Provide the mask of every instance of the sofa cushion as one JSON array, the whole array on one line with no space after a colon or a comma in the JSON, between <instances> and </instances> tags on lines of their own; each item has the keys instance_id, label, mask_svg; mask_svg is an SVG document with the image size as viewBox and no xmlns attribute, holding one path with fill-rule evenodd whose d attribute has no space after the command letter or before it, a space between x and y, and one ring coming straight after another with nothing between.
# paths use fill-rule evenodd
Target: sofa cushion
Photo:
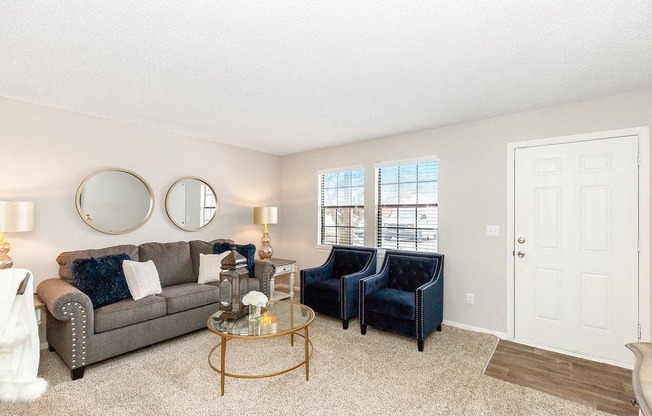
<instances>
[{"instance_id":1,"label":"sofa cushion","mask_svg":"<svg viewBox=\"0 0 652 416\"><path fill-rule=\"evenodd\" d=\"M151 296L138 300L128 299L96 309L94 313L95 325L95 333L104 332L160 317L165 316L167 309L166 299L158 296Z\"/></svg>"},{"instance_id":2,"label":"sofa cushion","mask_svg":"<svg viewBox=\"0 0 652 416\"><path fill-rule=\"evenodd\" d=\"M120 245L99 249L90 249L64 252L59 255L56 260L59 265L59 274L62 279L67 282L74 285L72 270L72 263L78 259L83 259L94 258L125 253L130 256L130 260L139 261L139 256L138 247L134 245Z\"/></svg>"},{"instance_id":3,"label":"sofa cushion","mask_svg":"<svg viewBox=\"0 0 652 416\"><path fill-rule=\"evenodd\" d=\"M159 274L161 285L163 287L179 284L196 282L197 279L193 271L190 253L189 242L180 241L178 242L162 243L152 242L139 245L139 253L140 261L144 262L149 260L153 261Z\"/></svg>"},{"instance_id":4,"label":"sofa cushion","mask_svg":"<svg viewBox=\"0 0 652 416\"><path fill-rule=\"evenodd\" d=\"M126 253L121 254L111 255L82 259L78 259L73 262L71 267L74 285L89 297L93 305L94 309L126 299L130 297L129 289L124 275L122 263L130 258Z\"/></svg>"},{"instance_id":5,"label":"sofa cushion","mask_svg":"<svg viewBox=\"0 0 652 416\"><path fill-rule=\"evenodd\" d=\"M235 249L238 253L245 257L247 261L247 268L250 277L255 277L254 271L256 248L255 244L245 244L247 245L228 243L230 242L219 242L214 244L214 254L220 254L226 251Z\"/></svg>"},{"instance_id":6,"label":"sofa cushion","mask_svg":"<svg viewBox=\"0 0 652 416\"><path fill-rule=\"evenodd\" d=\"M219 290L217 286L209 284L205 285L194 283L182 284L165 287L159 296L165 298L167 302L167 310L168 314L175 313L213 303L219 302Z\"/></svg>"},{"instance_id":7,"label":"sofa cushion","mask_svg":"<svg viewBox=\"0 0 652 416\"><path fill-rule=\"evenodd\" d=\"M214 245L217 243L234 243L233 240L227 239L216 239L209 242L198 240L193 240L189 242L194 275L198 277L199 275L200 259L199 254L215 254L214 249Z\"/></svg>"},{"instance_id":8,"label":"sofa cushion","mask_svg":"<svg viewBox=\"0 0 652 416\"><path fill-rule=\"evenodd\" d=\"M406 320L416 320L415 307L415 292L408 292L390 288L375 291L364 298L365 310L371 311L383 315Z\"/></svg>"}]
</instances>

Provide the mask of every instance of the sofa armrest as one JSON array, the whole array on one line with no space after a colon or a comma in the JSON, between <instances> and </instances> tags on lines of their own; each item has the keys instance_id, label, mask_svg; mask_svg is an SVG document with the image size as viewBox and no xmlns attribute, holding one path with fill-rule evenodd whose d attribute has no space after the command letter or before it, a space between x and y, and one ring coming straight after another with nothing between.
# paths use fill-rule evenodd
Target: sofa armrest
<instances>
[{"instance_id":1,"label":"sofa armrest","mask_svg":"<svg viewBox=\"0 0 652 416\"><path fill-rule=\"evenodd\" d=\"M272 277L276 272L276 266L270 260L255 259L254 264L254 274L255 278L259 280L260 284L261 292L265 294L271 300L270 286L270 282Z\"/></svg>"},{"instance_id":2,"label":"sofa armrest","mask_svg":"<svg viewBox=\"0 0 652 416\"><path fill-rule=\"evenodd\" d=\"M417 339L424 339L437 328L443 320L443 271L442 269L436 279L426 283L416 289L415 297L417 328Z\"/></svg>"},{"instance_id":3,"label":"sofa armrest","mask_svg":"<svg viewBox=\"0 0 652 416\"><path fill-rule=\"evenodd\" d=\"M360 287L362 279L370 276L375 273L375 263L373 268L369 267L359 272L345 275L341 277L341 293L342 299L341 306L343 319L347 319L351 316L355 316L358 311L360 300Z\"/></svg>"},{"instance_id":4,"label":"sofa armrest","mask_svg":"<svg viewBox=\"0 0 652 416\"><path fill-rule=\"evenodd\" d=\"M44 281L39 284L36 291L38 295L45 304L48 311L46 337L50 348L54 348L71 370L71 376L73 380L82 376L87 359L87 354L89 350L90 338L94 332L94 312L92 303L89 297L69 283L59 278L52 278Z\"/></svg>"},{"instance_id":5,"label":"sofa armrest","mask_svg":"<svg viewBox=\"0 0 652 416\"><path fill-rule=\"evenodd\" d=\"M365 300L371 293L387 287L389 274L388 269L385 265L379 273L363 278L359 281L359 290L358 309L360 324L364 325L366 324L365 317Z\"/></svg>"},{"instance_id":6,"label":"sofa armrest","mask_svg":"<svg viewBox=\"0 0 652 416\"><path fill-rule=\"evenodd\" d=\"M308 286L317 282L330 278L332 266L326 264L321 266L310 268L302 269L301 271L302 279L307 287Z\"/></svg>"},{"instance_id":7,"label":"sofa armrest","mask_svg":"<svg viewBox=\"0 0 652 416\"><path fill-rule=\"evenodd\" d=\"M378 273L367 277L362 278L359 282L360 297L360 301L362 304L364 297L365 297L376 291L387 287L388 283L388 278L389 274L387 268L385 268Z\"/></svg>"},{"instance_id":8,"label":"sofa armrest","mask_svg":"<svg viewBox=\"0 0 652 416\"><path fill-rule=\"evenodd\" d=\"M38 296L45 304L48 310L55 319L62 321L69 321L70 315L65 312L66 304L73 302L79 303L85 310L87 315L92 321L93 310L93 306L89 297L71 284L59 278L53 278L45 280L39 284L36 290Z\"/></svg>"}]
</instances>

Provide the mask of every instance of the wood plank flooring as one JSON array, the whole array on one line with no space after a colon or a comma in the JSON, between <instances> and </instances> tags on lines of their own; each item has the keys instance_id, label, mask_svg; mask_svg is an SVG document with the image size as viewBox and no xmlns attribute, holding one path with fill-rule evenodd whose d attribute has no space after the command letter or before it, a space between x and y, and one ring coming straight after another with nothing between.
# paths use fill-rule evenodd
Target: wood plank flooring
<instances>
[{"instance_id":1,"label":"wood plank flooring","mask_svg":"<svg viewBox=\"0 0 652 416\"><path fill-rule=\"evenodd\" d=\"M638 415L638 406L632 406L630 401L634 396L632 385L632 371L626 369L606 364L586 360L519 344L501 339L485 371L485 375L541 391L586 405L602 411L618 415Z\"/></svg>"}]
</instances>

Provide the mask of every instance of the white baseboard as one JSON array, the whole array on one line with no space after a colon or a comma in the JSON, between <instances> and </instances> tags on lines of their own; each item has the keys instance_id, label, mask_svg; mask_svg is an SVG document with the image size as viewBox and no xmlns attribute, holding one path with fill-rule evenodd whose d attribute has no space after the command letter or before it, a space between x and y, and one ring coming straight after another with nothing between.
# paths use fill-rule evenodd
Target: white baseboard
<instances>
[{"instance_id":1,"label":"white baseboard","mask_svg":"<svg viewBox=\"0 0 652 416\"><path fill-rule=\"evenodd\" d=\"M501 332L473 326L446 320L443 320L443 324L455 327L462 329L476 332L485 333L491 334L501 339L506 339L507 336L507 332Z\"/></svg>"},{"instance_id":2,"label":"white baseboard","mask_svg":"<svg viewBox=\"0 0 652 416\"><path fill-rule=\"evenodd\" d=\"M41 349L46 349L48 348L48 344L49 343L45 342L40 344L40 349L43 350Z\"/></svg>"}]
</instances>

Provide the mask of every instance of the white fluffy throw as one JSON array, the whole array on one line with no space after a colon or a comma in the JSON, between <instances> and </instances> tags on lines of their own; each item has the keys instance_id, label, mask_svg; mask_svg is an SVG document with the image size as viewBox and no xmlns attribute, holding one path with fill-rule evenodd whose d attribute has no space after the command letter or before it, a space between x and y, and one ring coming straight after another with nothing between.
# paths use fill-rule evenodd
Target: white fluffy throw
<instances>
[{"instance_id":1,"label":"white fluffy throw","mask_svg":"<svg viewBox=\"0 0 652 416\"><path fill-rule=\"evenodd\" d=\"M16 292L29 270L13 269L0 270L0 401L28 401L38 399L47 390L47 381L37 376L39 364L39 335L34 308L33 293L33 278L30 278L24 294L18 296Z\"/></svg>"}]
</instances>

